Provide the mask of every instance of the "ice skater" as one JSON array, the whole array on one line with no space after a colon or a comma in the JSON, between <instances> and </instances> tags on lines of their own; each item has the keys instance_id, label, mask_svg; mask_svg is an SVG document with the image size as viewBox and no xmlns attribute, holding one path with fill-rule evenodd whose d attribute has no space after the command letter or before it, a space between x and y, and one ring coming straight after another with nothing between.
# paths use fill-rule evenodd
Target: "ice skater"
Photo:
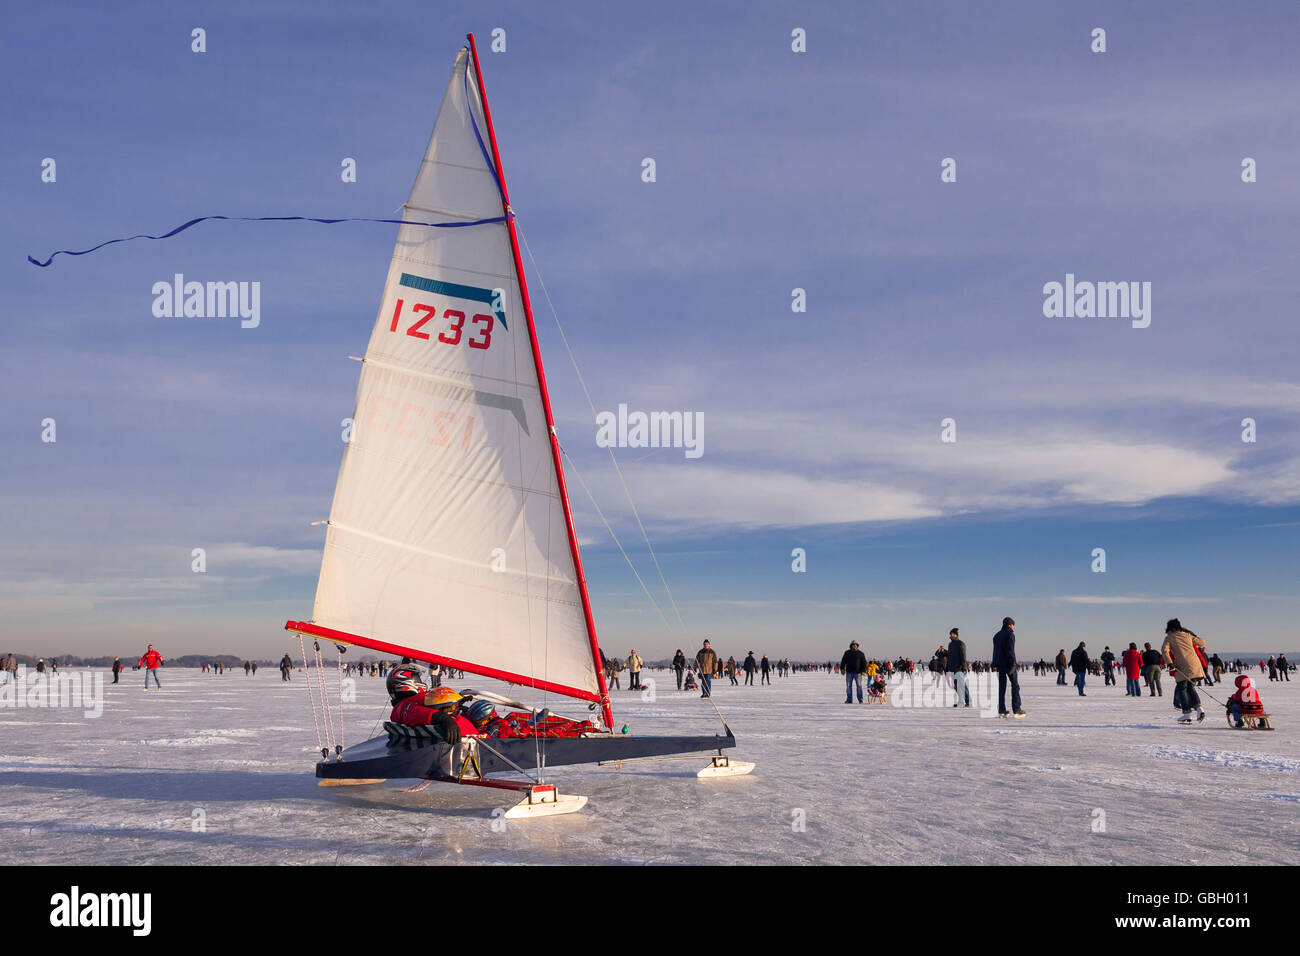
<instances>
[{"instance_id":1,"label":"ice skater","mask_svg":"<svg viewBox=\"0 0 1300 956\"><path fill-rule=\"evenodd\" d=\"M149 644L147 650L140 660L139 665L145 668L145 690L149 688L149 676L153 676L155 689L161 689L157 673L157 668L164 663L162 656L155 650L153 645Z\"/></svg>"},{"instance_id":2,"label":"ice skater","mask_svg":"<svg viewBox=\"0 0 1300 956\"><path fill-rule=\"evenodd\" d=\"M1170 663L1176 682L1175 704L1183 713L1177 722L1188 723L1192 722L1191 711L1195 709L1197 722L1204 720L1204 713L1194 681L1197 677L1205 677L1196 648L1205 646L1204 640L1186 628L1175 618L1168 621L1166 627L1166 637L1161 652L1165 660Z\"/></svg>"}]
</instances>

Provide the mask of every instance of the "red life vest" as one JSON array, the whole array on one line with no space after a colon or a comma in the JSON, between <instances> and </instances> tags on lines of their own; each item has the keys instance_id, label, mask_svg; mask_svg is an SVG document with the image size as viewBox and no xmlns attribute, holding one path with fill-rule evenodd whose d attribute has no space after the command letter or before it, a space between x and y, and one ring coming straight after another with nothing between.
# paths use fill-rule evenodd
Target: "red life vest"
<instances>
[{"instance_id":1,"label":"red life vest","mask_svg":"<svg viewBox=\"0 0 1300 956\"><path fill-rule=\"evenodd\" d=\"M394 707L390 716L390 721L410 726L422 726L431 724L445 714L445 708L426 707L423 703L423 698L417 694L400 700ZM458 713L454 718L462 736L480 735L481 731L465 717Z\"/></svg>"}]
</instances>

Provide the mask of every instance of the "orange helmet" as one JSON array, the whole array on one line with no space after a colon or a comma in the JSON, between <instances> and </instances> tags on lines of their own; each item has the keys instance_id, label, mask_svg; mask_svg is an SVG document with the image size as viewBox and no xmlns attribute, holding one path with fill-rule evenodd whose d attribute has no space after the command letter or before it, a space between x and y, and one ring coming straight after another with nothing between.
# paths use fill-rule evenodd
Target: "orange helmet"
<instances>
[{"instance_id":1,"label":"orange helmet","mask_svg":"<svg viewBox=\"0 0 1300 956\"><path fill-rule=\"evenodd\" d=\"M436 688L424 697L424 705L428 707L445 707L450 708L459 704L462 698L459 692L449 686L441 686Z\"/></svg>"}]
</instances>

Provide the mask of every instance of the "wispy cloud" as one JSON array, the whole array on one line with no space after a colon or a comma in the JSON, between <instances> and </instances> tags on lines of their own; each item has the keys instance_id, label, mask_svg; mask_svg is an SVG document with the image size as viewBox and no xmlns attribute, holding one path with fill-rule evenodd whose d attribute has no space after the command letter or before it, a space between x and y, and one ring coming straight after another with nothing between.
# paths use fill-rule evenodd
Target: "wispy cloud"
<instances>
[{"instance_id":1,"label":"wispy cloud","mask_svg":"<svg viewBox=\"0 0 1300 956\"><path fill-rule=\"evenodd\" d=\"M1075 595L1060 597L1058 600L1074 604L1099 605L1117 605L1160 604L1174 607L1185 604L1221 603L1223 599L1218 597L1162 597L1143 595Z\"/></svg>"}]
</instances>

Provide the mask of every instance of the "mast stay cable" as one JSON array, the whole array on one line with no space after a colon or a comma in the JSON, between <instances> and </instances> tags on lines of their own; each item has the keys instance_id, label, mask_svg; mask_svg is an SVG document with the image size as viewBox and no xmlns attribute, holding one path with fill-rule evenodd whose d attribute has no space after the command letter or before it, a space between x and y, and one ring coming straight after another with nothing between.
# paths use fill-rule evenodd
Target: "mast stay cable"
<instances>
[{"instance_id":1,"label":"mast stay cable","mask_svg":"<svg viewBox=\"0 0 1300 956\"><path fill-rule=\"evenodd\" d=\"M516 213L515 226L541 288L578 380L594 418L597 414L594 402L560 321L547 287ZM566 449L560 444L557 435L556 442L572 473L578 480L612 539L622 554L652 605L659 614L670 634L673 628L643 580ZM684 637L690 637L632 497L612 447L607 447L609 456L653 562ZM730 730L712 694L706 697L724 728Z\"/></svg>"},{"instance_id":2,"label":"mast stay cable","mask_svg":"<svg viewBox=\"0 0 1300 956\"><path fill-rule=\"evenodd\" d=\"M689 634L656 555L612 447L607 447L610 459L667 596L683 636L689 639ZM516 214L515 224L549 308L581 387L594 418L597 414L594 402L562 326L546 285L518 218Z\"/></svg>"}]
</instances>

